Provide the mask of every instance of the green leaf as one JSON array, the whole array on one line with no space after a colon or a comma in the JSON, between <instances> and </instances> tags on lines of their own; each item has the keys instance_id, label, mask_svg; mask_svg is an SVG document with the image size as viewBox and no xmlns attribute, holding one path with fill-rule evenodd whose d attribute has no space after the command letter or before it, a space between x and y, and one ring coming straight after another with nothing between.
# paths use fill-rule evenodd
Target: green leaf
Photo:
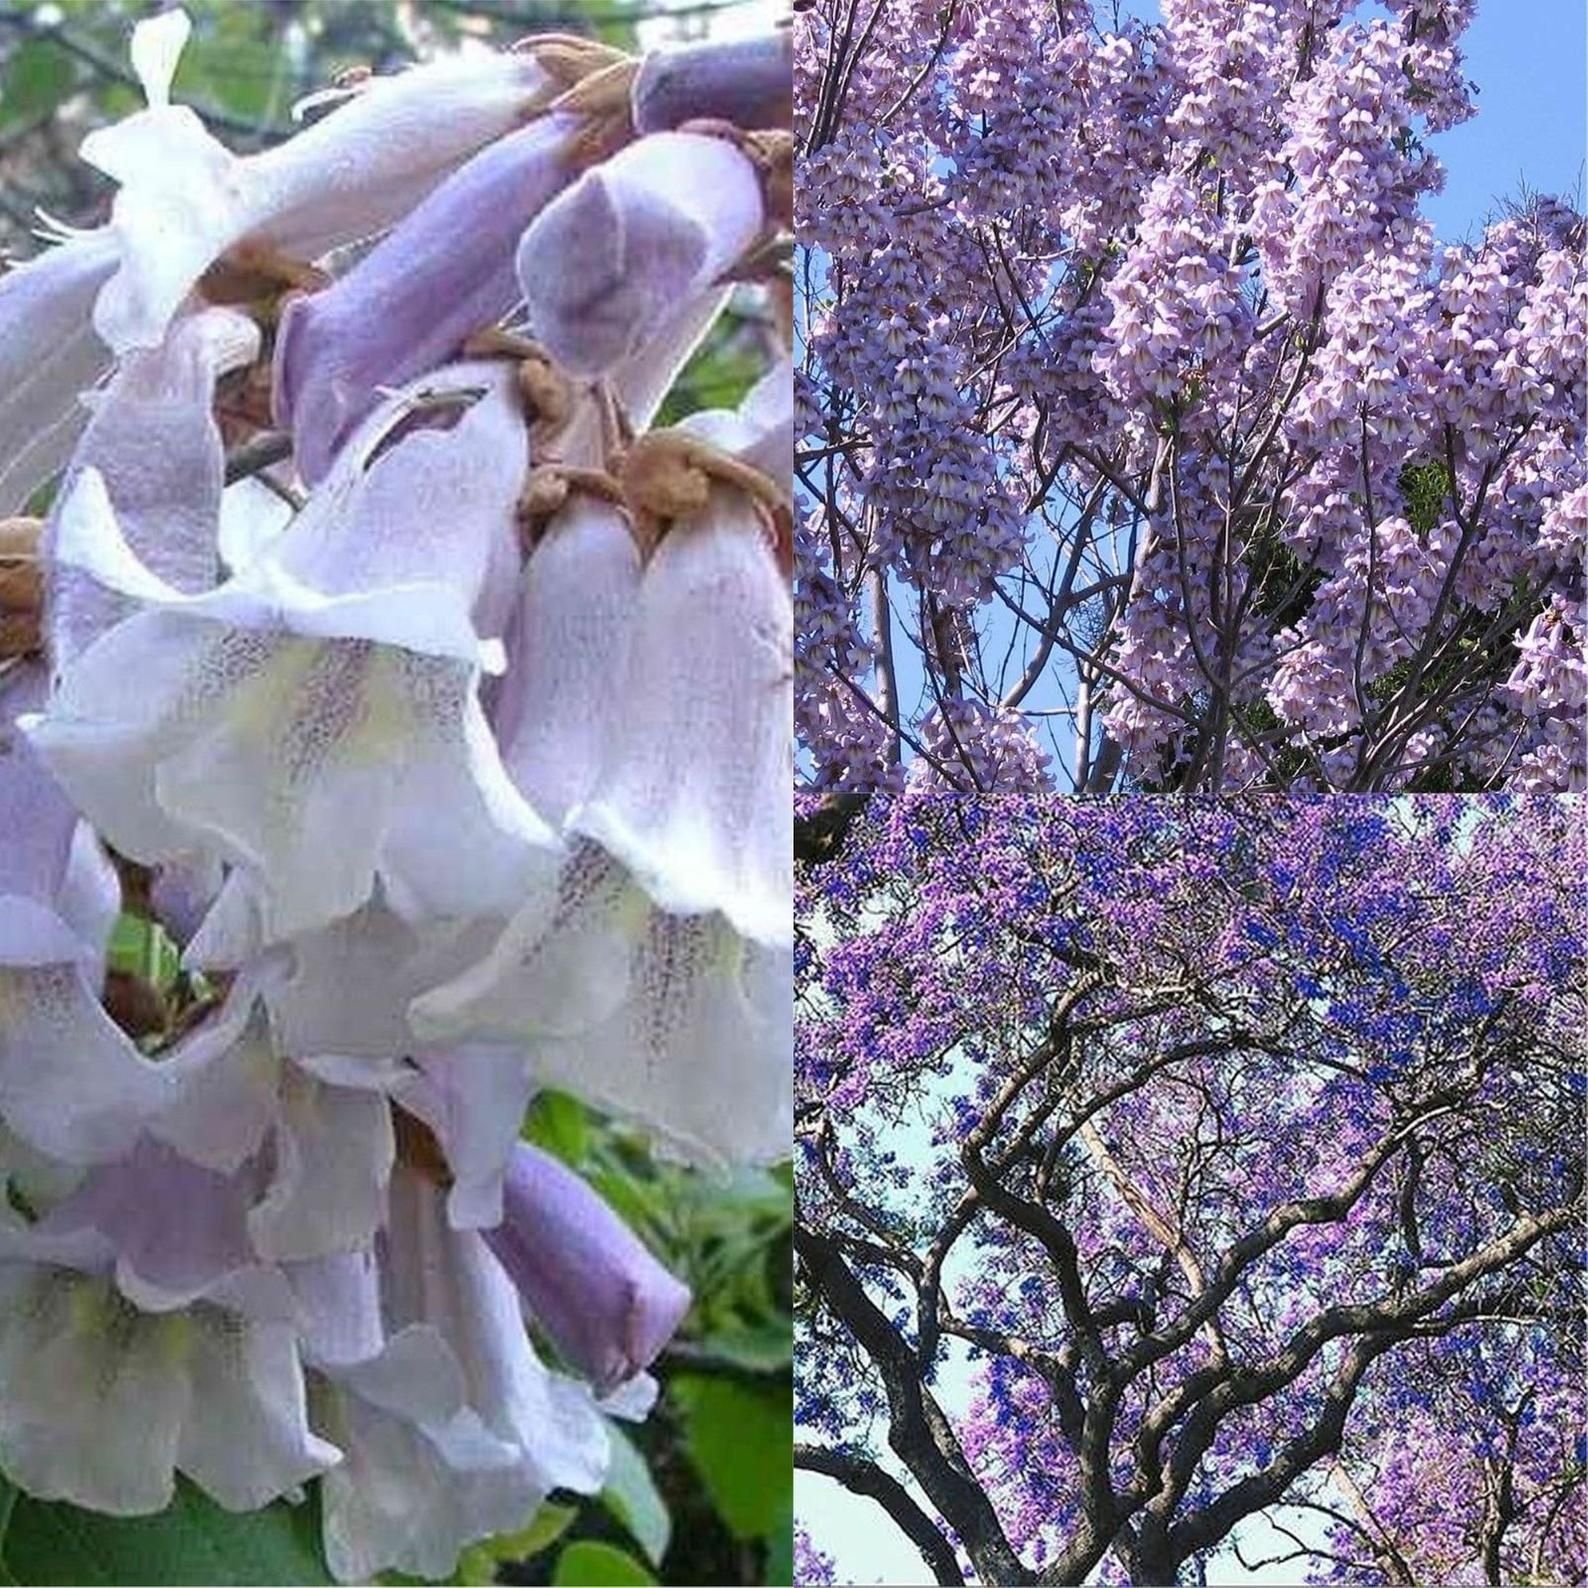
<instances>
[{"instance_id":1,"label":"green leaf","mask_svg":"<svg viewBox=\"0 0 1588 1588\"><path fill-rule=\"evenodd\" d=\"M162 993L169 991L180 970L180 951L159 923L125 912L118 916L112 931L108 951L109 966L113 970L141 978Z\"/></svg>"},{"instance_id":2,"label":"green leaf","mask_svg":"<svg viewBox=\"0 0 1588 1588\"><path fill-rule=\"evenodd\" d=\"M523 1132L524 1138L541 1147L572 1167L580 1166L588 1152L590 1132L588 1117L584 1108L576 1099L564 1093L548 1089L538 1094L531 1104Z\"/></svg>"},{"instance_id":3,"label":"green leaf","mask_svg":"<svg viewBox=\"0 0 1588 1588\"><path fill-rule=\"evenodd\" d=\"M685 1413L687 1451L725 1525L741 1540L769 1536L779 1525L791 1506L793 1456L791 1398L787 1387L755 1387L730 1380L684 1374L673 1381L669 1391Z\"/></svg>"},{"instance_id":4,"label":"green leaf","mask_svg":"<svg viewBox=\"0 0 1588 1588\"><path fill-rule=\"evenodd\" d=\"M792 1502L782 1521L768 1538L765 1574L765 1584L785 1588L793 1583L793 1521Z\"/></svg>"},{"instance_id":5,"label":"green leaf","mask_svg":"<svg viewBox=\"0 0 1588 1588\"><path fill-rule=\"evenodd\" d=\"M184 48L173 83L174 99L212 105L243 119L269 124L277 101L290 98L288 64L281 42L271 36L270 12L254 6L224 5L209 12Z\"/></svg>"},{"instance_id":6,"label":"green leaf","mask_svg":"<svg viewBox=\"0 0 1588 1588\"><path fill-rule=\"evenodd\" d=\"M452 1580L460 1588L489 1588L498 1581L498 1568L502 1563L526 1560L550 1547L571 1525L578 1513L574 1507L547 1503L541 1506L529 1526L515 1533L500 1535L481 1541L463 1551Z\"/></svg>"},{"instance_id":7,"label":"green leaf","mask_svg":"<svg viewBox=\"0 0 1588 1588\"><path fill-rule=\"evenodd\" d=\"M641 1564L625 1552L605 1544L582 1541L568 1546L559 1558L551 1583L562 1588L623 1588L627 1585L653 1584L657 1581Z\"/></svg>"},{"instance_id":8,"label":"green leaf","mask_svg":"<svg viewBox=\"0 0 1588 1588\"><path fill-rule=\"evenodd\" d=\"M642 1547L653 1565L660 1566L671 1536L671 1519L666 1505L641 1454L623 1431L609 1422L611 1458L607 1485L601 1496L602 1501Z\"/></svg>"},{"instance_id":9,"label":"green leaf","mask_svg":"<svg viewBox=\"0 0 1588 1588\"><path fill-rule=\"evenodd\" d=\"M0 80L0 128L25 124L50 112L70 93L76 78L69 58L61 48L46 39L35 39L23 44L7 62Z\"/></svg>"},{"instance_id":10,"label":"green leaf","mask_svg":"<svg viewBox=\"0 0 1588 1588\"><path fill-rule=\"evenodd\" d=\"M19 1495L3 1540L4 1563L16 1583L41 1585L266 1584L322 1585L331 1583L321 1552L317 1503L288 1506L282 1502L251 1513L234 1514L223 1510L183 1480L170 1507L153 1517L118 1518Z\"/></svg>"},{"instance_id":11,"label":"green leaf","mask_svg":"<svg viewBox=\"0 0 1588 1588\"><path fill-rule=\"evenodd\" d=\"M786 1319L748 1326L725 1329L706 1335L700 1343L703 1350L734 1366L757 1372L775 1372L788 1367L792 1359L792 1323Z\"/></svg>"},{"instance_id":12,"label":"green leaf","mask_svg":"<svg viewBox=\"0 0 1588 1588\"><path fill-rule=\"evenodd\" d=\"M793 1196L791 1187L774 1173L764 1170L740 1169L724 1181L699 1181L695 1188L707 1215L722 1223L732 1223L747 1219L765 1219L781 1225L792 1220Z\"/></svg>"},{"instance_id":13,"label":"green leaf","mask_svg":"<svg viewBox=\"0 0 1588 1588\"><path fill-rule=\"evenodd\" d=\"M2 1476L0 1476L0 1585L14 1585L16 1581L4 1563L4 1542L10 1519L19 1496L19 1491Z\"/></svg>"}]
</instances>

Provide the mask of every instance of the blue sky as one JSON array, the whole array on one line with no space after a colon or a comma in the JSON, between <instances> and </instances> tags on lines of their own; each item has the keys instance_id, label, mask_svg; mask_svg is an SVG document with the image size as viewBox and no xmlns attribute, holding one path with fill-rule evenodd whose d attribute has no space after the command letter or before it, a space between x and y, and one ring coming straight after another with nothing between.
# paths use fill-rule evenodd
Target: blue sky
<instances>
[{"instance_id":1,"label":"blue sky","mask_svg":"<svg viewBox=\"0 0 1588 1588\"><path fill-rule=\"evenodd\" d=\"M1455 239L1482 221L1499 198L1516 193L1521 184L1581 201L1585 142L1584 56L1588 56L1588 7L1580 0L1486 0L1465 39L1470 75L1479 86L1477 117L1437 139L1433 146L1447 169L1447 188L1428 208L1441 235Z\"/></svg>"},{"instance_id":2,"label":"blue sky","mask_svg":"<svg viewBox=\"0 0 1588 1588\"><path fill-rule=\"evenodd\" d=\"M1588 7L1583 0L1480 0L1477 17L1464 39L1469 74L1479 86L1479 113L1473 120L1436 138L1431 145L1448 171L1445 191L1427 205L1440 237L1453 241L1477 231L1503 200L1525 187L1582 201L1588 128ZM851 1496L830 1481L799 1473L796 1480L797 1513L837 1562L840 1582L909 1584L927 1580L918 1555L873 1502ZM1283 1582L1287 1568L1259 1576L1243 1575L1226 1556L1220 1581L1231 1583ZM1148 0L1134 8L1146 16L1157 12ZM907 699L920 681L913 677L902 685Z\"/></svg>"}]
</instances>

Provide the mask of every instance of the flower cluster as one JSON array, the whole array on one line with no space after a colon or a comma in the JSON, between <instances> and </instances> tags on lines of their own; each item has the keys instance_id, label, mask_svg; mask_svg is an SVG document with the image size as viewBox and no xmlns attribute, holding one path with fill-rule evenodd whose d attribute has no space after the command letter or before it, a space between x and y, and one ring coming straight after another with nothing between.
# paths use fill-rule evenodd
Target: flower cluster
<instances>
[{"instance_id":1,"label":"flower cluster","mask_svg":"<svg viewBox=\"0 0 1588 1588\"><path fill-rule=\"evenodd\" d=\"M787 1150L790 973L791 377L781 349L739 406L656 427L658 410L740 279L764 279L788 215L787 52L781 40L632 59L561 35L365 80L279 148L236 157L168 93L188 22L168 11L133 34L148 107L86 138L82 155L118 184L111 219L0 278L0 511L49 506L0 525L0 1471L28 1493L126 1516L162 1509L180 1472L227 1509L254 1509L319 1477L327 1560L343 1581L397 1571L444 1578L467 1543L521 1527L554 1487L593 1493L606 1479L609 1417L644 1417L656 1390L646 1370L682 1321L691 1297L583 1179L518 1136L532 1094L557 1086L630 1123L670 1155L708 1166L776 1160Z\"/></svg>"},{"instance_id":2,"label":"flower cluster","mask_svg":"<svg viewBox=\"0 0 1588 1588\"><path fill-rule=\"evenodd\" d=\"M970 799L911 791L856 807L824 795L801 808L812 841L799 874L796 1033L797 1254L810 1305L800 1319L796 1406L810 1467L880 1501L932 1564L939 1580L1138 1582L1190 1577L1235 1546L1250 1558L1299 1505L1326 1507L1335 1527L1293 1531L1297 1582L1470 1581L1485 1576L1576 1582L1588 1557L1588 1489L1580 1456L1583 1041L1588 925L1582 882L1588 833L1578 801L1511 797L1285 801ZM902 1462L915 1510L891 1494ZM1491 1503L1500 1485L1512 1498L1500 1522ZM841 1568L866 1573L850 1542Z\"/></svg>"},{"instance_id":3,"label":"flower cluster","mask_svg":"<svg viewBox=\"0 0 1588 1588\"><path fill-rule=\"evenodd\" d=\"M1549 198L1526 198L1457 246L1439 247L1423 208L1443 183L1437 135L1474 113L1460 47L1471 0L1165 0L1153 24L1101 3L889 6L861 36L831 4L805 11L794 60L806 151L800 181L808 422L800 457L801 496L816 525L799 576L821 599L798 624L797 716L812 787L894 790L912 759L943 787L978 787L987 769L936 728L953 709L996 715L1034 748L1002 757L997 787L1023 788L1040 747L1047 780L1082 790L1567 790L1584 786L1584 705L1564 677L1535 688L1543 647L1580 652L1584 635L1583 376L1588 297L1582 216ZM942 613L965 637L955 657L933 646Z\"/></svg>"}]
</instances>

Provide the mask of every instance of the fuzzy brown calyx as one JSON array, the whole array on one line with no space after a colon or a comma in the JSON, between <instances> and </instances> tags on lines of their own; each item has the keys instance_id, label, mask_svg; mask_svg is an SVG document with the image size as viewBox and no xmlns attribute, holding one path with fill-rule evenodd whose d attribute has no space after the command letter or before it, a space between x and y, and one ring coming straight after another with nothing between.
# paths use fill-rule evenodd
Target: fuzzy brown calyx
<instances>
[{"instance_id":1,"label":"fuzzy brown calyx","mask_svg":"<svg viewBox=\"0 0 1588 1588\"><path fill-rule=\"evenodd\" d=\"M40 648L43 595L43 572L38 553L44 522L29 516L0 519L0 659L16 658L37 652Z\"/></svg>"},{"instance_id":2,"label":"fuzzy brown calyx","mask_svg":"<svg viewBox=\"0 0 1588 1588\"><path fill-rule=\"evenodd\" d=\"M329 285L331 277L324 271L267 244L246 241L237 245L211 264L199 279L198 290L209 303L220 305L262 306L275 311L281 298L293 291L316 292Z\"/></svg>"},{"instance_id":3,"label":"fuzzy brown calyx","mask_svg":"<svg viewBox=\"0 0 1588 1588\"><path fill-rule=\"evenodd\" d=\"M608 45L574 35L544 34L521 39L512 48L535 59L551 81L530 103L526 119L553 114L576 115L582 123L563 146L563 158L573 170L583 170L607 158L634 137L631 90L640 65L637 59Z\"/></svg>"},{"instance_id":4,"label":"fuzzy brown calyx","mask_svg":"<svg viewBox=\"0 0 1588 1588\"><path fill-rule=\"evenodd\" d=\"M576 397L575 383L542 345L530 338L493 327L477 333L467 340L462 350L464 356L474 358L506 357L518 361L517 386L532 427L542 436L554 434L567 424L573 413Z\"/></svg>"},{"instance_id":5,"label":"fuzzy brown calyx","mask_svg":"<svg viewBox=\"0 0 1588 1588\"><path fill-rule=\"evenodd\" d=\"M575 491L580 491L621 509L626 509L628 504L620 481L605 470L545 462L529 471L519 498L518 511L520 535L526 549L532 549L545 532L551 518L564 506ZM635 528L633 515L625 511L625 521L633 534ZM641 541L639 547L642 557L648 553L649 544Z\"/></svg>"},{"instance_id":6,"label":"fuzzy brown calyx","mask_svg":"<svg viewBox=\"0 0 1588 1588\"><path fill-rule=\"evenodd\" d=\"M624 454L620 470L623 490L638 529L653 543L671 524L694 517L707 509L713 484L726 485L747 494L761 518L780 567L792 570L792 501L787 489L768 475L684 429L660 429L637 437Z\"/></svg>"}]
</instances>

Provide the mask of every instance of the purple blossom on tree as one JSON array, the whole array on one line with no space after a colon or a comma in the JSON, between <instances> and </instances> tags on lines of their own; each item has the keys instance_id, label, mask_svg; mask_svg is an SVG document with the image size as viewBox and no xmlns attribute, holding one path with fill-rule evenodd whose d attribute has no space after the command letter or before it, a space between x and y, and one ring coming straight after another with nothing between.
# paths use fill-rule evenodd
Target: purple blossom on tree
<instances>
[{"instance_id":1,"label":"purple blossom on tree","mask_svg":"<svg viewBox=\"0 0 1588 1588\"><path fill-rule=\"evenodd\" d=\"M976 801L913 793L888 802L811 804L801 824L796 1032L798 1464L882 1505L941 1582L1053 1583L1230 1580L1240 1562L1286 1560L1295 1581L1576 1583L1588 1565L1583 1454L1584 819L1578 801L1426 798L1289 803Z\"/></svg>"},{"instance_id":2,"label":"purple blossom on tree","mask_svg":"<svg viewBox=\"0 0 1588 1588\"><path fill-rule=\"evenodd\" d=\"M796 30L802 330L797 716L805 780L819 788L999 790L1562 790L1584 786L1584 365L1588 308L1582 216L1548 197L1516 205L1469 244L1442 246L1420 206L1444 181L1428 140L1474 113L1459 44L1473 1L1163 0L1157 24L1091 2L890 4L861 25L843 0L820 0Z\"/></svg>"}]
</instances>

